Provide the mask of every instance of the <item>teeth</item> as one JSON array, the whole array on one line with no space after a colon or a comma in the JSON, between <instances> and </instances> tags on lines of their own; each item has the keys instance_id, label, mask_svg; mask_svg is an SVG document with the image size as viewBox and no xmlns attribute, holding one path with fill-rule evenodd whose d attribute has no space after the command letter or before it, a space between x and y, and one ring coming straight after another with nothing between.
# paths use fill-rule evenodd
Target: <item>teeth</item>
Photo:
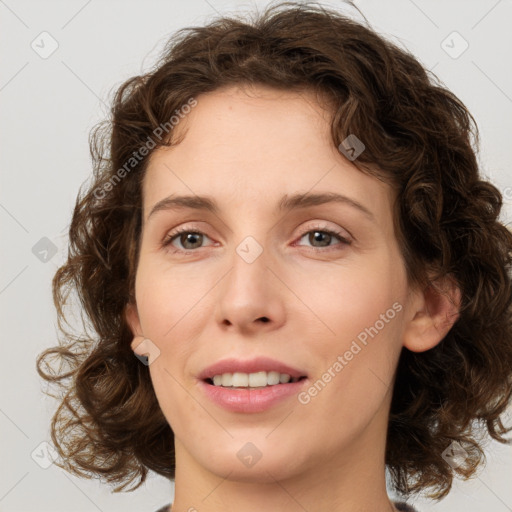
<instances>
[{"instance_id":1,"label":"teeth","mask_svg":"<svg viewBox=\"0 0 512 512\"><path fill-rule=\"evenodd\" d=\"M252 373L248 375L248 383L249 387L263 387L267 385L268 385L267 373L263 371L255 373ZM236 375L244 375L244 378L246 374L233 374ZM240 386L240 384L236 385Z\"/></svg>"},{"instance_id":2,"label":"teeth","mask_svg":"<svg viewBox=\"0 0 512 512\"><path fill-rule=\"evenodd\" d=\"M232 374L226 373L228 374L223 374L221 377L221 385L224 386L232 386Z\"/></svg>"},{"instance_id":3,"label":"teeth","mask_svg":"<svg viewBox=\"0 0 512 512\"><path fill-rule=\"evenodd\" d=\"M235 387L247 387L249 384L249 376L248 374L240 373L234 373L232 377L232 386Z\"/></svg>"},{"instance_id":4,"label":"teeth","mask_svg":"<svg viewBox=\"0 0 512 512\"><path fill-rule=\"evenodd\" d=\"M291 380L294 382L298 380L299 379L291 379L291 378L290 375L286 374L280 374L279 378L279 382L282 383L287 383Z\"/></svg>"},{"instance_id":5,"label":"teeth","mask_svg":"<svg viewBox=\"0 0 512 512\"><path fill-rule=\"evenodd\" d=\"M212 378L214 386L231 387L248 387L252 388L269 386L291 382L297 382L299 378L293 378L288 374L281 374L276 371L272 371L268 372L264 371L252 373L249 374L239 372L231 373L225 373L220 375L216 375Z\"/></svg>"}]
</instances>

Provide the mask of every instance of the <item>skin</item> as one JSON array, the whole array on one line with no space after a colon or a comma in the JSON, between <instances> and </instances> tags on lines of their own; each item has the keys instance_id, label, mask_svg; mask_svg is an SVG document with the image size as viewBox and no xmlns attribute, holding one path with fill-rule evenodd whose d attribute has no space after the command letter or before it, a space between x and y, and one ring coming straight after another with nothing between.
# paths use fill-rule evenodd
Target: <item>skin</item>
<instances>
[{"instance_id":1,"label":"skin","mask_svg":"<svg viewBox=\"0 0 512 512\"><path fill-rule=\"evenodd\" d=\"M178 145L154 151L143 184L143 226L136 280L136 304L127 307L127 320L134 335L132 349L142 355L141 340L146 337L159 352L148 366L157 399L176 437L176 482L173 512L191 511L210 512L229 510L298 512L303 510L360 511L396 511L386 494L384 461L386 433L394 375L402 347L419 352L433 347L444 337L455 320L458 291L452 287L448 297L416 289L409 285L392 221L393 192L390 186L361 172L337 150L330 137L329 115L311 92L283 92L260 86L245 90L233 86L198 96L198 104L174 130L184 138ZM308 403L302 403L294 396L264 412L248 414L228 412L210 401L199 389L197 375L204 368L225 357L251 358L262 354L307 372L306 392L348 350L360 334L396 304L402 308L378 332ZM366 207L372 218L349 204L328 203L280 213L276 206L283 196L301 192L339 192ZM187 208L157 211L147 218L155 204L173 194L209 196L219 204L218 214ZM248 235L254 238L264 251L250 264L235 250ZM242 464L236 453L249 441L261 451L261 459L250 468ZM179 226L205 234L202 238L178 237L165 248L161 242ZM324 233L324 229L339 231L350 243Z\"/></svg>"}]
</instances>

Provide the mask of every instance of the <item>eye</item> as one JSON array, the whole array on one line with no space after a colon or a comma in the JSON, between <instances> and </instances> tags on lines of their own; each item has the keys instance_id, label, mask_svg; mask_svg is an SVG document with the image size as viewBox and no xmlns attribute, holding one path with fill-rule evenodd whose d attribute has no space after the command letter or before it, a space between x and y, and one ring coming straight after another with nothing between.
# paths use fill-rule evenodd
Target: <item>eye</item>
<instances>
[{"instance_id":1,"label":"eye","mask_svg":"<svg viewBox=\"0 0 512 512\"><path fill-rule=\"evenodd\" d=\"M162 248L168 248L172 245L172 252L190 252L202 248L205 238L211 240L207 235L200 231L191 229L186 227L182 227L175 230L168 234L162 242ZM350 245L351 241L346 237L344 233L318 226L303 233L298 240L300 241L306 237L308 241L313 249L320 249L335 246L333 249L340 248L346 245ZM294 245L303 245L296 242ZM336 240L341 243L336 244Z\"/></svg>"},{"instance_id":2,"label":"eye","mask_svg":"<svg viewBox=\"0 0 512 512\"><path fill-rule=\"evenodd\" d=\"M351 241L346 238L343 233L334 230L326 229L320 227L311 229L302 234L299 240L301 240L306 237L308 241L314 249L319 249L325 247L329 247L333 245L350 245ZM337 240L342 244L330 243L336 241Z\"/></svg>"},{"instance_id":3,"label":"eye","mask_svg":"<svg viewBox=\"0 0 512 512\"><path fill-rule=\"evenodd\" d=\"M186 227L177 229L167 235L162 243L162 247L169 247L171 244L176 252L183 252L201 248L204 238L210 238L206 235L199 231L187 229ZM182 246L177 248L174 243L176 240Z\"/></svg>"}]
</instances>

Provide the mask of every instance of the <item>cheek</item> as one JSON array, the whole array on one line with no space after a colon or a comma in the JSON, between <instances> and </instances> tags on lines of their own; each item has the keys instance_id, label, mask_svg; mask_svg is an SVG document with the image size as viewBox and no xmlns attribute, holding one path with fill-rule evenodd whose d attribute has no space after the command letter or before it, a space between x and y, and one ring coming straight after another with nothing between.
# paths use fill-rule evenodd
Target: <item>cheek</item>
<instances>
[{"instance_id":1,"label":"cheek","mask_svg":"<svg viewBox=\"0 0 512 512\"><path fill-rule=\"evenodd\" d=\"M406 289L405 272L391 256L366 261L364 265L351 265L313 282L309 280L308 293L308 304L318 315L324 325L323 334L312 348L310 343L307 350L314 348L315 372L314 382L303 397L302 403L310 403L312 408L325 409L340 421L348 425L368 420L380 406L386 394L390 392L394 371L401 349L401 334L403 326L403 314ZM359 416L353 414L354 409L361 412ZM306 322L302 327L307 332L308 327Z\"/></svg>"},{"instance_id":2,"label":"cheek","mask_svg":"<svg viewBox=\"0 0 512 512\"><path fill-rule=\"evenodd\" d=\"M194 267L185 264L183 268L166 265L154 260L150 262L142 258L137 275L136 284L138 309L145 335L161 341L174 338L177 332L192 326L196 325L196 318L201 309L201 302L204 298L205 294L212 286L208 280L212 273L200 275Z\"/></svg>"},{"instance_id":3,"label":"cheek","mask_svg":"<svg viewBox=\"0 0 512 512\"><path fill-rule=\"evenodd\" d=\"M321 326L324 340L327 344L334 343L337 349L342 349L344 343L349 342L362 333L361 338L364 338L364 333L376 324L382 338L395 331L400 317L396 310L402 308L406 290L405 270L389 252L375 257L367 258L330 268L323 272L303 272L294 276L290 274L290 283L298 295L306 298L305 303L312 314L308 315L308 320Z\"/></svg>"},{"instance_id":4,"label":"cheek","mask_svg":"<svg viewBox=\"0 0 512 512\"><path fill-rule=\"evenodd\" d=\"M202 309L201 303L206 283L193 278L192 273L162 267L158 262L146 262L142 258L136 280L137 302L140 321L144 336L156 344L160 352L159 357L149 367L151 378L156 395L162 409L166 415L182 409L189 410L193 404L182 400L184 393L180 383L188 386L190 382L185 382L184 376L189 377L191 373L189 365L197 348L196 340L204 327L204 318L200 318ZM177 420L175 418L167 417L169 422Z\"/></svg>"}]
</instances>

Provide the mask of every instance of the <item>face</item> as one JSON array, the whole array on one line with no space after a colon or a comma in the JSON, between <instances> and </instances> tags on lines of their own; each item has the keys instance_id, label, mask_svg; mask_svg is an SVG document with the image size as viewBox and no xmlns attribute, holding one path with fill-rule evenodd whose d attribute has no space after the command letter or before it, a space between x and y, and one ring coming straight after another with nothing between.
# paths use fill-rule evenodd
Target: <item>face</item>
<instances>
[{"instance_id":1,"label":"face","mask_svg":"<svg viewBox=\"0 0 512 512\"><path fill-rule=\"evenodd\" d=\"M402 346L405 326L412 315L405 269L392 223L393 192L389 186L359 171L332 143L328 114L310 93L281 92L259 86L249 94L233 86L197 97L197 105L174 129L186 134L179 145L154 152L143 183L143 226L136 282L136 308L130 308L127 317L133 332L151 341L150 373L157 399L174 433L178 466L186 461L209 472L239 480L268 481L309 472L361 456L363 452L383 449L394 372ZM181 196L192 196L193 201L175 200ZM139 337L131 345L137 352Z\"/></svg>"}]
</instances>

